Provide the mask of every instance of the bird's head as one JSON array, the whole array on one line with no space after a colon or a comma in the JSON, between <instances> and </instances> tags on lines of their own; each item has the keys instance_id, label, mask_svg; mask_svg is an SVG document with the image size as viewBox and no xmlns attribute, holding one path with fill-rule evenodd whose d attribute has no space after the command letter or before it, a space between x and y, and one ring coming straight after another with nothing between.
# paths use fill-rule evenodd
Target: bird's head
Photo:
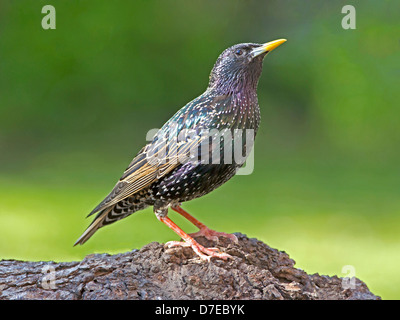
<instances>
[{"instance_id":1,"label":"bird's head","mask_svg":"<svg viewBox=\"0 0 400 320\"><path fill-rule=\"evenodd\" d=\"M280 39L263 44L247 43L237 44L225 50L218 58L210 74L209 88L215 89L222 94L227 94L238 93L244 90L256 90L259 78L261 74L263 59L268 53L286 41L286 39Z\"/></svg>"}]
</instances>

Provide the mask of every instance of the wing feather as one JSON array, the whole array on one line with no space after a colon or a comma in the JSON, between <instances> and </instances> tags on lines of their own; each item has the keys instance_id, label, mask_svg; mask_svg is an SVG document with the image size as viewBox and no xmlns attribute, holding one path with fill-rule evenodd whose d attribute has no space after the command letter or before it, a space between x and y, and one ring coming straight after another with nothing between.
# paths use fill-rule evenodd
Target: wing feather
<instances>
[{"instance_id":1,"label":"wing feather","mask_svg":"<svg viewBox=\"0 0 400 320\"><path fill-rule=\"evenodd\" d=\"M115 204L121 200L147 187L157 180L170 172L178 166L182 164L180 160L184 158L183 155L189 155L193 148L197 148L203 139L200 135L187 141L181 141L179 142L175 139L169 139L166 143L156 145L152 143L146 145L136 157L132 161L118 182L110 193L88 216L93 214ZM153 154L155 145L157 149Z\"/></svg>"},{"instance_id":2,"label":"wing feather","mask_svg":"<svg viewBox=\"0 0 400 320\"><path fill-rule=\"evenodd\" d=\"M207 117L213 118L215 110L213 106L213 102L208 95L203 94L189 103L181 109L160 129L151 142L144 147L140 151L127 168L118 182L110 193L88 216L115 204L119 201L147 187L170 172L183 163L188 159L190 154L197 153L199 146L204 139L208 138L198 134L188 135L183 140L177 139L179 133L183 130L193 130L193 128L200 129L203 125L198 122ZM206 125L208 121L203 121Z\"/></svg>"}]
</instances>

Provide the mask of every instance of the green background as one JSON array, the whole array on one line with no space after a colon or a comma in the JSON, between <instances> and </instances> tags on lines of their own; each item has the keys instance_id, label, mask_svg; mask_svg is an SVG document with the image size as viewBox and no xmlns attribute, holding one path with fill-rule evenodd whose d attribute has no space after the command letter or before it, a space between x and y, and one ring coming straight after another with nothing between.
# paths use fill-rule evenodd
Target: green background
<instances>
[{"instance_id":1,"label":"green background","mask_svg":"<svg viewBox=\"0 0 400 320\"><path fill-rule=\"evenodd\" d=\"M400 199L399 146L400 6L398 1L354 1L357 14L356 30L343 30L341 9L348 1L171 1L0 1L0 259L72 261L94 252L117 253L140 247L152 241L164 242L178 239L174 233L156 219L150 208L101 230L83 247L71 247L91 220L84 218L112 188L132 158L144 144L147 131L159 127L183 105L203 92L207 85L209 73L217 57L225 48L240 42L265 42L281 38L289 40L266 58L258 89L262 120L255 146L255 169L252 175L236 177L213 193L185 204L184 208L214 229L227 232L241 232L289 253L299 267L310 273L347 276L344 266L353 265L356 276L366 282L372 292L386 299L400 298L398 270L400 266ZM56 8L56 30L43 30L41 8L50 3ZM197 231L194 227L172 212L169 216L188 232Z\"/></svg>"}]
</instances>

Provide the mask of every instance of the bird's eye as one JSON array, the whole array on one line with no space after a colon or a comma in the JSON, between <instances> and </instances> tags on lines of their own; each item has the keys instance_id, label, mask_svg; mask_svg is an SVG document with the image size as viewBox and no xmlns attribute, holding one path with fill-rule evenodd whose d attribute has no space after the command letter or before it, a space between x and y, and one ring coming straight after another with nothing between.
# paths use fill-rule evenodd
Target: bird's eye
<instances>
[{"instance_id":1,"label":"bird's eye","mask_svg":"<svg viewBox=\"0 0 400 320\"><path fill-rule=\"evenodd\" d=\"M243 54L243 51L241 49L237 49L235 52L236 55L239 56Z\"/></svg>"}]
</instances>

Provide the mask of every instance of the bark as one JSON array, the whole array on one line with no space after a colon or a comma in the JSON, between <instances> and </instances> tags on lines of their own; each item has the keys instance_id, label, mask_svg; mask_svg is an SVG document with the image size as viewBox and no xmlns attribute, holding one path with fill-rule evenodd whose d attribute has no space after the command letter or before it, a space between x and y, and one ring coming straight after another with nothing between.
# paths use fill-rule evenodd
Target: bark
<instances>
[{"instance_id":1,"label":"bark","mask_svg":"<svg viewBox=\"0 0 400 320\"><path fill-rule=\"evenodd\" d=\"M286 253L272 248L257 240L238 233L239 244L233 244L230 240L221 238L217 244L200 237L196 240L207 246L216 246L233 256L232 260L224 261L213 258L211 262L201 261L190 248L165 248L163 244L153 242L138 250L116 255L100 254L89 255L79 262L30 262L10 260L0 260L0 299L59 299L63 300L124 299L152 300L157 299L265 299L269 300L298 299L302 300L351 299L381 299L371 293L365 283L356 278L346 279L315 274L310 275L300 269L294 267L295 263Z\"/></svg>"}]
</instances>

